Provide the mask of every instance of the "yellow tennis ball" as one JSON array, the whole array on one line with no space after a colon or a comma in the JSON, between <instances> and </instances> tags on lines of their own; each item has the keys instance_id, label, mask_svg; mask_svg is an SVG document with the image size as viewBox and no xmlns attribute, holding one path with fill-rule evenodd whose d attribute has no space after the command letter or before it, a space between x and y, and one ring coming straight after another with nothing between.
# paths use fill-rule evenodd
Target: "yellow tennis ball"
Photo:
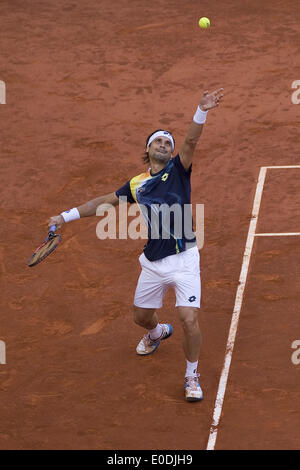
<instances>
[{"instance_id":1,"label":"yellow tennis ball","mask_svg":"<svg viewBox=\"0 0 300 470\"><path fill-rule=\"evenodd\" d=\"M210 27L210 21L207 17L203 17L201 18L200 18L198 23L201 29L202 28L206 28Z\"/></svg>"}]
</instances>

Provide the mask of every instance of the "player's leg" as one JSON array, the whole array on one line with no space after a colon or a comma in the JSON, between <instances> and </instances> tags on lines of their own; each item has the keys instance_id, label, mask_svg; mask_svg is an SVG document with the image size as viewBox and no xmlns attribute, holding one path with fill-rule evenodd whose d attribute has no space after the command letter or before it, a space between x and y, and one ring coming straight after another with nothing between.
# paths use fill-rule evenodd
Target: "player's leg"
<instances>
[{"instance_id":1,"label":"player's leg","mask_svg":"<svg viewBox=\"0 0 300 470\"><path fill-rule=\"evenodd\" d=\"M153 309L138 307L134 305L134 319L135 323L141 326L147 330L147 332L140 341L136 349L137 354L142 355L146 355L150 354L155 351L158 347L161 341L170 337L173 331L171 324L159 323L157 315L155 309Z\"/></svg>"},{"instance_id":2,"label":"player's leg","mask_svg":"<svg viewBox=\"0 0 300 470\"><path fill-rule=\"evenodd\" d=\"M198 315L199 309L197 308L185 306L179 306L177 308L183 329L183 347L186 360L185 385L185 396L188 401L200 401L203 397L203 393L198 378L201 375L197 372L198 368L198 363L202 338L198 320Z\"/></svg>"},{"instance_id":3,"label":"player's leg","mask_svg":"<svg viewBox=\"0 0 300 470\"><path fill-rule=\"evenodd\" d=\"M147 355L155 351L159 345L161 340L168 338L172 333L172 326L169 324L159 323L156 310L161 308L164 295L167 289L163 282L160 274L157 270L158 263L150 263L143 255L139 258L142 269L136 288L134 300L134 322L147 330L146 334L143 336L136 349L138 355Z\"/></svg>"},{"instance_id":4,"label":"player's leg","mask_svg":"<svg viewBox=\"0 0 300 470\"><path fill-rule=\"evenodd\" d=\"M156 328L158 324L158 319L155 308L144 308L134 305L133 308L134 318L134 322L138 325L146 329L147 330L152 330Z\"/></svg>"},{"instance_id":5,"label":"player's leg","mask_svg":"<svg viewBox=\"0 0 300 470\"><path fill-rule=\"evenodd\" d=\"M201 343L201 333L199 325L198 318L199 309L191 307L181 306L176 308L177 309L182 326L184 335L183 336L183 347L185 355L186 360L192 363L196 363L199 358Z\"/></svg>"},{"instance_id":6,"label":"player's leg","mask_svg":"<svg viewBox=\"0 0 300 470\"><path fill-rule=\"evenodd\" d=\"M188 401L197 401L203 399L203 394L198 379L199 375L197 371L201 342L201 334L199 326L198 317L200 305L201 293L200 268L200 262L199 253L196 247L180 254L180 275L175 276L174 281L174 285L176 296L176 305L183 329L183 347L186 360L185 387L185 396Z\"/></svg>"}]
</instances>

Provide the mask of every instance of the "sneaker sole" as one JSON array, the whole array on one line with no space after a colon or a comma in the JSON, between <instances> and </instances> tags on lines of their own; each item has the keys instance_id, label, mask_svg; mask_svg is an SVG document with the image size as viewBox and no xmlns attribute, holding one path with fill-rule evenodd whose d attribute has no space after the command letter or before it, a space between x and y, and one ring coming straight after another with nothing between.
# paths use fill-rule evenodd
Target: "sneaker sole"
<instances>
[{"instance_id":1,"label":"sneaker sole","mask_svg":"<svg viewBox=\"0 0 300 470\"><path fill-rule=\"evenodd\" d=\"M201 401L203 398L203 396L198 398L194 397L186 397L186 399L188 402L192 402Z\"/></svg>"}]
</instances>

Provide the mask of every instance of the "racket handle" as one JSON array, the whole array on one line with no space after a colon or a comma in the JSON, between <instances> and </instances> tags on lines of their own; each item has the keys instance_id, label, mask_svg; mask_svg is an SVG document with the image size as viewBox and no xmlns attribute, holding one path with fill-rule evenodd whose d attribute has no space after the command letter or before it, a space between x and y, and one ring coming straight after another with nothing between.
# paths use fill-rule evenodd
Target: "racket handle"
<instances>
[{"instance_id":1,"label":"racket handle","mask_svg":"<svg viewBox=\"0 0 300 470\"><path fill-rule=\"evenodd\" d=\"M49 233L54 233L56 230L56 225L52 225L49 230Z\"/></svg>"}]
</instances>

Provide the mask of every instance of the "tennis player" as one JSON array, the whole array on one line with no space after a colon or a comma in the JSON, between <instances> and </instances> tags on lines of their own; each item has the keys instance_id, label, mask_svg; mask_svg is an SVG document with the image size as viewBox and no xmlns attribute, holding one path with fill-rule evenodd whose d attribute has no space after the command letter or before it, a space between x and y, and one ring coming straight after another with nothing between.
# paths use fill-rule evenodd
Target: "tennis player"
<instances>
[{"instance_id":1,"label":"tennis player","mask_svg":"<svg viewBox=\"0 0 300 470\"><path fill-rule=\"evenodd\" d=\"M157 130L148 136L143 159L150 168L126 182L127 183L116 191L96 198L78 207L73 208L49 219L49 226L56 224L58 229L65 223L84 217L95 216L98 206L105 204L117 205L124 198L130 203L138 203L148 224L148 241L139 259L141 270L134 297L134 322L146 330L136 349L137 355L144 356L153 353L161 343L172 335L173 331L171 324L159 323L157 312L162 306L165 293L170 287L174 288L176 296L176 308L183 327L183 346L186 362L186 368L184 386L186 401L200 401L204 396L199 382L198 363L201 341L201 335L198 320L201 294L200 271L200 260L194 232L190 203L191 185L190 181L194 151L201 134L209 110L218 106L223 96L223 87L210 93L205 90L198 106L189 129L178 154L172 157L176 144L171 133L165 130ZM183 215L187 204L189 208L188 216L176 221L174 216L164 217L162 207L180 207Z\"/></svg>"}]
</instances>

